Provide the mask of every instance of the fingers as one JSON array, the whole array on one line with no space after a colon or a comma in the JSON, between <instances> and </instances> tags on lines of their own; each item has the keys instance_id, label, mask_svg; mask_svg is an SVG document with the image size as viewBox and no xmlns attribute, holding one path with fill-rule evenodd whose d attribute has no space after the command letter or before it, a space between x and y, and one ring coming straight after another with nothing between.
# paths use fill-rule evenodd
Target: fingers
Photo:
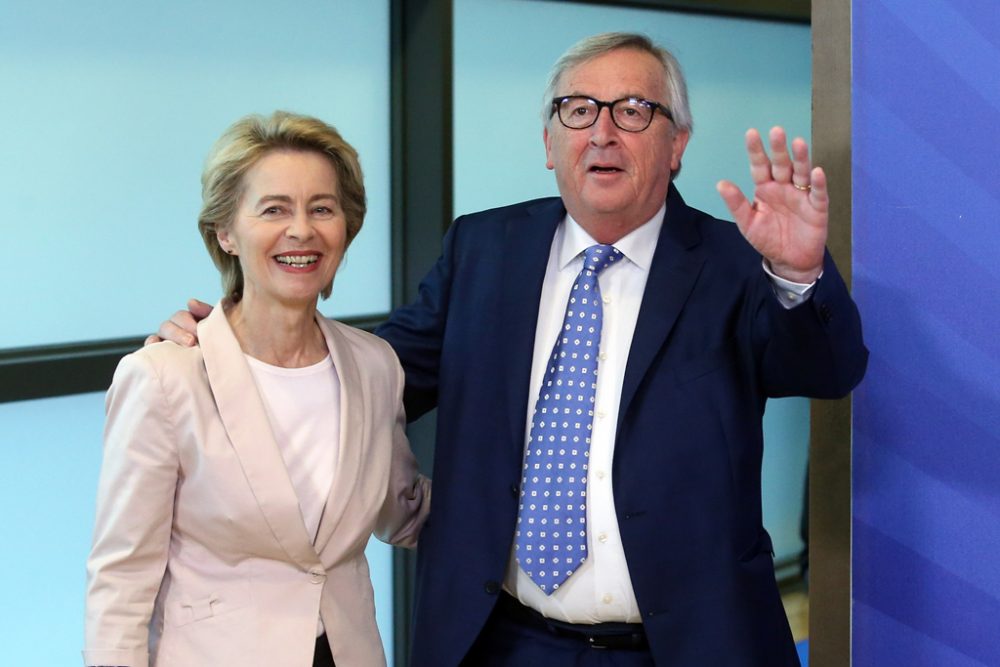
<instances>
[{"instance_id":1,"label":"fingers","mask_svg":"<svg viewBox=\"0 0 1000 667\"><path fill-rule=\"evenodd\" d=\"M772 127L769 133L769 143L771 151L771 176L773 180L779 183L787 183L791 181L792 175L792 164L791 157L788 151L786 135L782 127Z\"/></svg>"},{"instance_id":2,"label":"fingers","mask_svg":"<svg viewBox=\"0 0 1000 667\"><path fill-rule=\"evenodd\" d=\"M811 184L811 166L809 156L808 146L802 138L798 137L792 141L792 181L796 186L803 187Z\"/></svg>"},{"instance_id":3,"label":"fingers","mask_svg":"<svg viewBox=\"0 0 1000 667\"><path fill-rule=\"evenodd\" d=\"M769 131L768 138L769 157L764 147L762 138L757 130L752 128L745 134L747 151L750 161L751 177L756 185L773 181L781 184L792 183L802 189L810 185L811 166L807 142L798 136L791 142L791 153L788 148L787 135L782 127L776 126Z\"/></svg>"},{"instance_id":4,"label":"fingers","mask_svg":"<svg viewBox=\"0 0 1000 667\"><path fill-rule=\"evenodd\" d=\"M827 180L825 173L821 167L815 167L810 172L809 179L811 188L809 192L809 199L810 203L816 210L824 212L828 210L829 204L829 199L827 185Z\"/></svg>"},{"instance_id":5,"label":"fingers","mask_svg":"<svg viewBox=\"0 0 1000 667\"><path fill-rule=\"evenodd\" d=\"M143 347L151 345L163 341L160 337L155 334L151 334L144 340Z\"/></svg>"},{"instance_id":6,"label":"fingers","mask_svg":"<svg viewBox=\"0 0 1000 667\"><path fill-rule=\"evenodd\" d=\"M195 345L197 341L196 335L197 331L197 325L195 320L191 313L187 311L177 311L169 320L161 324L157 333L160 338L170 341L183 346L191 347Z\"/></svg>"},{"instance_id":7,"label":"fingers","mask_svg":"<svg viewBox=\"0 0 1000 667\"><path fill-rule=\"evenodd\" d=\"M738 187L734 183L724 180L717 183L717 190L729 209L733 219L742 230L746 229L754 212L752 203L746 198Z\"/></svg>"},{"instance_id":8,"label":"fingers","mask_svg":"<svg viewBox=\"0 0 1000 667\"><path fill-rule=\"evenodd\" d=\"M192 298L187 301L188 308L195 321L199 321L207 317L212 312L213 308L212 306L197 299Z\"/></svg>"},{"instance_id":9,"label":"fingers","mask_svg":"<svg viewBox=\"0 0 1000 667\"><path fill-rule=\"evenodd\" d=\"M751 128L745 133L746 146L750 162L750 171L753 182L758 185L767 182L771 180L771 164L764 149L763 143L759 133L755 128Z\"/></svg>"}]
</instances>

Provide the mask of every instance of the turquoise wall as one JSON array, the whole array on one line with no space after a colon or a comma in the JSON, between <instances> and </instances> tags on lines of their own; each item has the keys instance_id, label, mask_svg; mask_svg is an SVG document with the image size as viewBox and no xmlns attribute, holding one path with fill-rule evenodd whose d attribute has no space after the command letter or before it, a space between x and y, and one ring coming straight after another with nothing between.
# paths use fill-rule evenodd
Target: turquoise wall
<instances>
[{"instance_id":1,"label":"turquoise wall","mask_svg":"<svg viewBox=\"0 0 1000 667\"><path fill-rule=\"evenodd\" d=\"M0 195L6 259L0 265L5 310L13 314L0 329L0 348L137 335L151 331L191 295L214 301L219 295L218 277L196 230L202 162L212 143L231 122L248 113L267 113L279 108L315 115L335 125L360 152L370 197L365 229L351 248L326 311L339 315L385 312L390 306L389 139L386 105L389 90L388 2L361 3L296 0L281 7L261 0L177 1L155 4L108 0L95 4L47 0L5 0L0 5L0 129Z\"/></svg>"},{"instance_id":2,"label":"turquoise wall","mask_svg":"<svg viewBox=\"0 0 1000 667\"><path fill-rule=\"evenodd\" d=\"M201 164L211 144L227 125L249 112L266 113L279 108L315 115L335 125L360 152L369 194L369 211L363 231L350 249L325 312L340 316L385 312L390 307L389 133L385 105L389 95L388 2L297 0L280 6L259 0L152 3L105 0L97 4L50 0L5 0L0 5L0 133L0 197L5 259L0 265L5 317L0 332L0 348L144 335L193 295L211 301L219 296L218 278L197 233ZM5 507L4 548L0 550L0 643L4 664L67 665L80 664L86 556L89 550L102 439L103 393L0 404L0 506ZM369 549L383 641L392 640L391 548L374 541Z\"/></svg>"}]
</instances>

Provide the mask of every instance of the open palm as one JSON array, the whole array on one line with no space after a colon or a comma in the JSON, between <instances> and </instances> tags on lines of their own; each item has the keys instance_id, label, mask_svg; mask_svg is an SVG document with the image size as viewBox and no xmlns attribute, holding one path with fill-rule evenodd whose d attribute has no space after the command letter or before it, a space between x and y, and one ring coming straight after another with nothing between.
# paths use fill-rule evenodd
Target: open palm
<instances>
[{"instance_id":1,"label":"open palm","mask_svg":"<svg viewBox=\"0 0 1000 667\"><path fill-rule=\"evenodd\" d=\"M751 175L755 185L753 201L748 200L734 183L722 180L717 187L741 232L747 240L769 263L772 271L783 278L797 283L811 283L820 275L827 236L829 203L825 173L820 167L810 168L807 143L799 137L794 140L789 154L784 129L775 126L769 133L771 157L766 154L760 134L753 128L746 133L746 145L750 161Z\"/></svg>"}]
</instances>

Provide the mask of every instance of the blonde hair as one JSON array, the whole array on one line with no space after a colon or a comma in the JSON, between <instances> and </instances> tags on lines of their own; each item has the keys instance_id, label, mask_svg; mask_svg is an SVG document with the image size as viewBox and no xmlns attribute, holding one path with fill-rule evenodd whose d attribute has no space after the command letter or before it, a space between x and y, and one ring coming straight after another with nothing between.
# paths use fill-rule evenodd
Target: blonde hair
<instances>
[{"instance_id":1,"label":"blonde hair","mask_svg":"<svg viewBox=\"0 0 1000 667\"><path fill-rule=\"evenodd\" d=\"M237 301L242 297L244 278L238 257L226 253L218 243L217 233L227 229L234 221L245 189L244 176L262 157L275 150L313 151L329 159L337 176L340 202L346 221L346 239L348 246L361 229L366 212L366 197L362 171L356 150L331 126L315 118L278 110L269 116L249 115L230 126L216 142L207 157L202 175L202 206L198 221L199 232L214 263L220 272L224 294ZM332 281L320 293L326 299L332 290Z\"/></svg>"}]
</instances>

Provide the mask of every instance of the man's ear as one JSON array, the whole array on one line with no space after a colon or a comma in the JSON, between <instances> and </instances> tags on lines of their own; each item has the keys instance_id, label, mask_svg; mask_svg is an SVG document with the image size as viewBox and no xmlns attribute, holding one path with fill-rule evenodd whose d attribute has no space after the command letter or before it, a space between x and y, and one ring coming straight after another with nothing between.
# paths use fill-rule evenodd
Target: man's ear
<instances>
[{"instance_id":1,"label":"man's ear","mask_svg":"<svg viewBox=\"0 0 1000 667\"><path fill-rule=\"evenodd\" d=\"M673 144L672 148L671 171L675 172L680 169L682 157L690 138L690 132L686 131L676 131L672 140Z\"/></svg>"},{"instance_id":2,"label":"man's ear","mask_svg":"<svg viewBox=\"0 0 1000 667\"><path fill-rule=\"evenodd\" d=\"M554 163L552 157L552 149L551 151L552 138L549 134L547 124L543 129L543 141L545 146L546 158L546 168L550 170L554 170Z\"/></svg>"}]
</instances>

